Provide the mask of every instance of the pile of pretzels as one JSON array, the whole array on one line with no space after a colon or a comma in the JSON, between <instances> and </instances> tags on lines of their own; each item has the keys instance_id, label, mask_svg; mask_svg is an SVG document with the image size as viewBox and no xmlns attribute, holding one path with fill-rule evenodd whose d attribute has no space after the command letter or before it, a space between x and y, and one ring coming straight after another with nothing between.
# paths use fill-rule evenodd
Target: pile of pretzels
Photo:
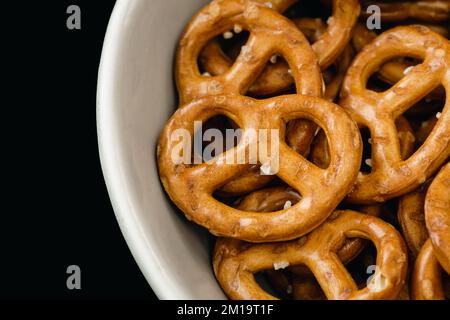
<instances>
[{"instance_id":1,"label":"pile of pretzels","mask_svg":"<svg viewBox=\"0 0 450 320\"><path fill-rule=\"evenodd\" d=\"M160 179L169 197L188 219L205 228L216 237L212 258L212 268L223 291L231 299L404 299L429 300L450 298L450 95L450 1L440 0L367 2L358 0L300 1L295 0L213 0L192 18L180 38L176 59L176 77L180 106L164 127L157 149ZM241 128L243 136L232 147L207 162L192 164L174 162L172 156L178 149L172 135L182 128L195 136L194 121L201 121L218 130ZM276 175L262 174L262 166L268 161L262 154L256 164L245 163L231 164L224 160L262 142L246 133L251 129L279 129L279 169ZM318 9L320 16L312 18L306 14L305 2ZM371 18L381 20L381 29L369 30L367 21ZM380 7L379 13L369 14L367 8Z\"/></svg>"}]
</instances>

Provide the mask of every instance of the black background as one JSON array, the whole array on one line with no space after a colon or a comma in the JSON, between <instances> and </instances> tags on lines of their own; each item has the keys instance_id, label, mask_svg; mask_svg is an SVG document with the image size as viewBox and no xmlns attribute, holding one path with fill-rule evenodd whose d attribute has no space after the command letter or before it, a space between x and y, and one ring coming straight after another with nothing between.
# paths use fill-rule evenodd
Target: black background
<instances>
[{"instance_id":1,"label":"black background","mask_svg":"<svg viewBox=\"0 0 450 320\"><path fill-rule=\"evenodd\" d=\"M3 117L4 146L7 150L2 157L6 161L2 177L4 187L1 230L0 299L157 299L134 261L118 226L106 190L99 161L96 130L96 85L98 68L105 31L115 1L71 0L15 2L14 7L3 7L2 14L5 23L2 50L8 57L4 61L7 80L2 91L8 107ZM81 7L81 30L68 30L66 26L66 8L73 3ZM68 290L66 286L66 268L72 264L81 266L81 290Z\"/></svg>"}]
</instances>

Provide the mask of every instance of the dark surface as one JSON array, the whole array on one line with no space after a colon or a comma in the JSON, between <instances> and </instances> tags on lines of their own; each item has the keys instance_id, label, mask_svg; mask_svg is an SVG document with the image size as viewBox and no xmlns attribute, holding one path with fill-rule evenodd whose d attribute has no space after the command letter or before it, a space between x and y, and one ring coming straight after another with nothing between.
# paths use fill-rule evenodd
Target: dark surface
<instances>
[{"instance_id":1,"label":"dark surface","mask_svg":"<svg viewBox=\"0 0 450 320\"><path fill-rule=\"evenodd\" d=\"M7 191L2 197L4 207L1 234L2 258L0 266L0 298L57 299L85 298L90 299L156 299L154 295L135 262L120 231L109 200L102 174L98 154L96 128L96 87L98 66L106 27L115 1L71 0L52 1L25 1L12 8L3 10L8 26L8 45L3 47L3 51L12 56L4 60L12 72L4 94L11 96L12 114L2 118L7 131L6 147L11 147L5 158L8 163L5 168ZM67 7L73 4L80 5L82 16L82 30L71 31L66 28ZM66 286L66 268L72 264L81 266L81 290L68 290Z\"/></svg>"}]
</instances>

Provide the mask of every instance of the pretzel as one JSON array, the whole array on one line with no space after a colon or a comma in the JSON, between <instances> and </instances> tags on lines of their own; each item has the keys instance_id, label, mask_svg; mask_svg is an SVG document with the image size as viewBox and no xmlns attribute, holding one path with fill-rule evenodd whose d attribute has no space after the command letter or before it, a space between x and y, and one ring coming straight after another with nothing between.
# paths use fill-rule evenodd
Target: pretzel
<instances>
[{"instance_id":1,"label":"pretzel","mask_svg":"<svg viewBox=\"0 0 450 320\"><path fill-rule=\"evenodd\" d=\"M412 274L411 283L411 298L414 300L445 300L445 295L442 283L442 269L438 261L435 256L432 244L430 240L426 241L415 262Z\"/></svg>"},{"instance_id":2,"label":"pretzel","mask_svg":"<svg viewBox=\"0 0 450 320\"><path fill-rule=\"evenodd\" d=\"M177 56L176 77L181 103L186 103L204 96L225 93L239 94L245 93L250 85L258 76L271 56L276 52L281 53L293 67L292 73L298 92L305 95L322 96L322 81L316 57L302 33L296 28L291 21L268 8L251 1L229 0L215 0L199 12L190 22L181 38ZM219 76L208 77L200 74L197 64L199 53L206 43L217 35L231 28L237 24L250 31L250 37L233 66ZM223 186L221 195L240 195L260 188L271 181L270 177L259 176L258 167L249 172L243 172L233 183ZM287 131L287 140L294 149L302 154L308 149L316 127L315 123L302 119L297 119Z\"/></svg>"},{"instance_id":3,"label":"pretzel","mask_svg":"<svg viewBox=\"0 0 450 320\"><path fill-rule=\"evenodd\" d=\"M437 0L435 1L399 2L389 3L367 3L362 11L361 17L365 19L375 14L367 13L367 8L372 5L377 5L380 9L380 14L379 16L382 20L382 22L397 22L409 19L415 19L430 22L445 22L450 20L450 2L446 0Z\"/></svg>"},{"instance_id":4,"label":"pretzel","mask_svg":"<svg viewBox=\"0 0 450 320\"><path fill-rule=\"evenodd\" d=\"M350 38L352 30L360 11L359 0L333 0L333 13L329 20L329 26L322 35L313 43L312 48L318 57L320 66L325 69L333 63L342 53ZM268 65L255 83L249 89L248 94L257 97L264 97L285 92L292 87L293 80L289 73L289 67L294 65L288 64L280 58L277 63ZM231 67L231 61L221 49L216 40L208 44L201 55L201 64L208 73L218 75L225 73ZM271 6L276 10L282 12L290 5L278 6Z\"/></svg>"},{"instance_id":5,"label":"pretzel","mask_svg":"<svg viewBox=\"0 0 450 320\"><path fill-rule=\"evenodd\" d=\"M327 218L350 190L358 173L362 149L358 129L354 123L340 107L322 99L299 95L291 95L262 100L258 100L236 95L217 95L199 99L182 107L174 114L165 127L159 142L157 153L160 177L164 187L174 203L182 210L187 217L210 230L213 234L235 238L252 242L281 241L299 237L313 230ZM226 164L226 159L236 159L236 154L249 149L249 145L262 143L248 129L278 129L282 137L287 122L300 117L305 117L318 123L324 129L331 142L330 148L331 162L329 167L325 170L316 167L287 146L281 138L279 144L279 169L278 176L302 195L302 200L294 206L285 210L264 214L242 211L226 206L213 198L212 193L221 186L247 170L250 165L240 164ZM180 142L170 139L176 129L185 129L193 136L193 122L210 118L218 114L225 114L243 129L241 141L237 146L218 156L210 163L204 163L193 167L183 164L175 163L171 160L172 152ZM265 163L270 159L270 155L258 155L258 163Z\"/></svg>"},{"instance_id":6,"label":"pretzel","mask_svg":"<svg viewBox=\"0 0 450 320\"><path fill-rule=\"evenodd\" d=\"M240 241L222 238L216 242L213 260L214 272L221 286L230 299L258 299L271 300L276 298L261 289L254 279L253 274L263 270L282 268L291 265L306 265L313 273L328 299L395 299L404 285L407 268L407 258L405 246L400 235L392 226L377 218L350 211L337 211L335 220L331 219L305 237L285 243L252 245ZM335 252L340 248L347 237L363 237L374 241L378 249L377 262L377 271L372 280L366 288L359 291L354 281L337 257Z\"/></svg>"},{"instance_id":7,"label":"pretzel","mask_svg":"<svg viewBox=\"0 0 450 320\"><path fill-rule=\"evenodd\" d=\"M379 79L389 84L393 85L400 81L405 75L413 66L410 62L404 61L400 59L395 60L386 62L380 66L378 72L377 70L377 75ZM354 30L352 41L353 46L357 52L362 51L364 47L372 42L377 38L377 34L375 32L368 30L366 26L360 23L357 23ZM429 94L427 98L434 100L445 100L445 91L440 87L438 87Z\"/></svg>"},{"instance_id":8,"label":"pretzel","mask_svg":"<svg viewBox=\"0 0 450 320\"><path fill-rule=\"evenodd\" d=\"M402 160L394 120L441 83L448 92L450 88L450 42L421 25L410 27L398 27L385 32L358 54L348 72L344 82L341 94L341 106L347 110L358 124L369 128L372 136L372 173L358 176L354 190L349 194L348 201L355 203L371 203L382 202L407 193L415 189L436 171L450 155L450 120L449 103L445 105L438 123L422 146L408 160ZM424 62L416 66L401 80L389 90L379 93L365 89L365 85L370 74L391 57L399 54L406 54L424 58Z\"/></svg>"},{"instance_id":9,"label":"pretzel","mask_svg":"<svg viewBox=\"0 0 450 320\"><path fill-rule=\"evenodd\" d=\"M426 224L434 250L435 255L446 272L450 275L450 162L443 166L443 167L431 184L426 195L425 204L425 218Z\"/></svg>"}]
</instances>

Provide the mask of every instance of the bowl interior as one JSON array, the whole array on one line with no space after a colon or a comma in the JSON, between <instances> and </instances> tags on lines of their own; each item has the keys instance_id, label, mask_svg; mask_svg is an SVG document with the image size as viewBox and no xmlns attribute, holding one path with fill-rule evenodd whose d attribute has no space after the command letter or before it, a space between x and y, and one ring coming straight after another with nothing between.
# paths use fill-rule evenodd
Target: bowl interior
<instances>
[{"instance_id":1,"label":"bowl interior","mask_svg":"<svg viewBox=\"0 0 450 320\"><path fill-rule=\"evenodd\" d=\"M187 221L171 203L162 188L158 176L156 160L156 145L164 124L176 108L176 93L174 83L174 57L178 39L188 19L210 0L118 0L109 24L100 65L97 109L99 142L102 165L110 197L120 226L130 248L143 273L158 296L163 299L221 299L226 298L215 279L211 264L209 237L206 232Z\"/></svg>"}]
</instances>

